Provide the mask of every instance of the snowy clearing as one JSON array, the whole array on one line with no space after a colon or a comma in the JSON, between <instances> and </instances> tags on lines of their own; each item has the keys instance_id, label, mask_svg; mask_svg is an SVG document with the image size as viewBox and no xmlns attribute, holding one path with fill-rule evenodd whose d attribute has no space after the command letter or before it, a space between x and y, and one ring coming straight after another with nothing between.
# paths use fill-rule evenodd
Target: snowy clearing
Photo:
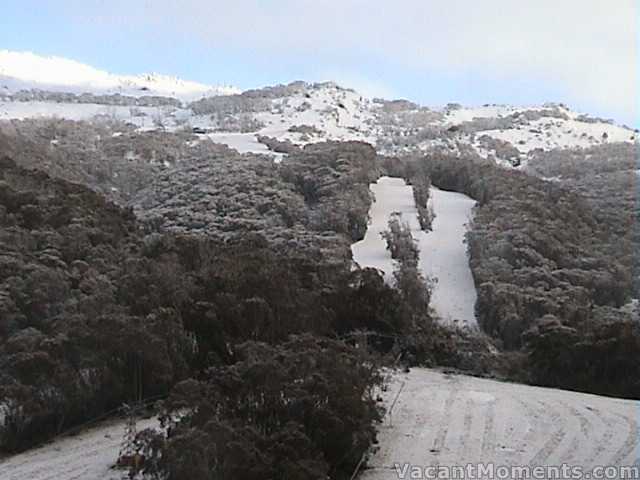
<instances>
[{"instance_id":1,"label":"snowy clearing","mask_svg":"<svg viewBox=\"0 0 640 480\"><path fill-rule=\"evenodd\" d=\"M430 465L459 466L481 462L499 466L520 465L561 465L565 463L589 469L599 465L632 465L640 462L638 419L640 414L640 402L509 383L458 375L450 375L427 369L412 369L409 374L397 374L385 395L388 406L397 398L394 408L379 429L380 449L370 458L368 467L359 478L363 480L387 480L400 478L394 467L395 463L409 463L423 468Z\"/></svg>"},{"instance_id":2,"label":"snowy clearing","mask_svg":"<svg viewBox=\"0 0 640 480\"><path fill-rule=\"evenodd\" d=\"M420 252L420 266L425 276L437 279L430 302L438 316L446 323L458 323L469 326L477 326L475 314L476 290L469 264L465 241L466 225L470 220L475 201L461 193L445 191L432 187L430 191L430 202L435 213L435 218L432 225L432 231L418 236Z\"/></svg>"},{"instance_id":3,"label":"snowy clearing","mask_svg":"<svg viewBox=\"0 0 640 480\"><path fill-rule=\"evenodd\" d=\"M267 146L257 141L256 133L228 133L212 133L207 135L213 142L226 145L230 148L234 149L240 153L253 153L269 155L273 157L278 162L282 160L283 154L270 151Z\"/></svg>"},{"instance_id":4,"label":"snowy clearing","mask_svg":"<svg viewBox=\"0 0 640 480\"><path fill-rule=\"evenodd\" d=\"M125 425L125 420L118 420L104 423L83 432L75 436L64 437L42 447L27 451L4 460L0 460L0 479L5 480L118 480L128 477L125 471L109 468L114 465L119 453L122 444ZM139 431L148 428L156 427L159 423L154 419L139 421L137 427Z\"/></svg>"},{"instance_id":5,"label":"snowy clearing","mask_svg":"<svg viewBox=\"0 0 640 480\"><path fill-rule=\"evenodd\" d=\"M392 282L393 276L394 262L391 258L390 252L386 249L386 243L380 234L388 229L388 222L392 213L397 212L402 213L402 221L409 223L415 238L420 232L419 224L411 187L406 185L405 181L400 178L393 178L384 176L375 183L370 184L370 190L375 197L369 212L370 221L364 239L352 245L353 259L362 267L372 267L383 271L388 282Z\"/></svg>"},{"instance_id":6,"label":"snowy clearing","mask_svg":"<svg viewBox=\"0 0 640 480\"><path fill-rule=\"evenodd\" d=\"M381 177L376 183L370 185L370 189L376 198L369 212L370 222L364 239L352 245L353 258L360 266L377 268L383 271L387 281L391 283L394 263L380 234L388 228L388 220L393 212L402 212L402 220L409 224L420 249L420 268L426 277L437 279L432 295L431 304L437 315L446 323L457 323L470 326L477 326L474 310L476 299L476 292L468 261L464 237L475 201L460 193L444 191L433 187L430 192L430 201L436 215L431 232L425 233L420 228L411 187L400 178Z\"/></svg>"}]
</instances>

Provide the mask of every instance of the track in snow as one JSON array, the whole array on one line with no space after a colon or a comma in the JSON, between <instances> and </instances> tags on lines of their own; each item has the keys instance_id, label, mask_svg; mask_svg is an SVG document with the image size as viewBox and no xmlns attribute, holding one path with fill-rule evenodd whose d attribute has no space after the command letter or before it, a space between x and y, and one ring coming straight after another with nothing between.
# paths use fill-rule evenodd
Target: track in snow
<instances>
[{"instance_id":1,"label":"track in snow","mask_svg":"<svg viewBox=\"0 0 640 480\"><path fill-rule=\"evenodd\" d=\"M448 375L434 370L414 369L409 373L395 376L385 400L391 404L404 381L404 386L391 413L379 429L380 449L371 458L360 480L387 480L401 478L394 465L407 463L422 468L430 465L459 466L480 463L492 463L498 466L560 466L564 463L588 469L602 465L632 465L640 462L640 433L638 425L640 414L640 402L456 375Z\"/></svg>"},{"instance_id":2,"label":"track in snow","mask_svg":"<svg viewBox=\"0 0 640 480\"><path fill-rule=\"evenodd\" d=\"M123 470L116 470L109 468L115 463L122 444L125 425L125 421L110 421L75 435L56 440L42 447L27 451L0 461L0 480L118 480L129 477ZM146 420L138 422L138 430L157 426L157 420Z\"/></svg>"}]
</instances>

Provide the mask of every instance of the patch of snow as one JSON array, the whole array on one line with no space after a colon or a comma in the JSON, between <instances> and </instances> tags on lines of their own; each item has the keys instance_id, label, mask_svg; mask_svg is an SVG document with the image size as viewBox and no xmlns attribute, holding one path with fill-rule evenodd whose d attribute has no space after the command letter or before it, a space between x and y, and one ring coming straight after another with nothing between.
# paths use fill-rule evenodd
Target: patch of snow
<instances>
[{"instance_id":1,"label":"patch of snow","mask_svg":"<svg viewBox=\"0 0 640 480\"><path fill-rule=\"evenodd\" d=\"M41 447L27 451L0 461L0 479L7 480L118 480L128 478L125 472L110 468L115 464L122 445L126 422L122 420L107 422L73 436L63 437ZM137 425L138 431L148 428L154 428L158 427L158 421L154 419L139 421Z\"/></svg>"},{"instance_id":2,"label":"patch of snow","mask_svg":"<svg viewBox=\"0 0 640 480\"><path fill-rule=\"evenodd\" d=\"M398 212L402 214L401 222L408 222L414 234L420 230L415 204L411 187L406 185L405 181L400 178L382 177L375 183L370 184L370 190L376 200L372 203L369 213L370 221L364 239L353 244L351 248L354 260L362 267L369 267L376 268L384 272L386 281L391 282L393 277L394 262L391 258L390 252L386 249L386 242L380 234L388 229L388 221L393 213Z\"/></svg>"},{"instance_id":3,"label":"patch of snow","mask_svg":"<svg viewBox=\"0 0 640 480\"><path fill-rule=\"evenodd\" d=\"M457 109L447 110L445 114L444 125L457 125L467 121L471 121L475 118L492 118L505 117L518 112L530 109L526 107L518 107L503 105L485 105L487 106L473 107L464 107Z\"/></svg>"},{"instance_id":4,"label":"patch of snow","mask_svg":"<svg viewBox=\"0 0 640 480\"><path fill-rule=\"evenodd\" d=\"M363 480L397 480L400 476L394 464L407 464L423 468L434 465L464 467L468 464L489 463L499 466L569 465L583 468L587 471L599 465L626 466L640 463L640 433L638 425L639 402L559 390L508 383L460 375L450 375L434 370L415 368L409 374L397 374L384 395L387 406L395 404L378 431L379 449L369 460L368 465L359 478ZM407 475L403 478L427 478Z\"/></svg>"},{"instance_id":5,"label":"patch of snow","mask_svg":"<svg viewBox=\"0 0 640 480\"><path fill-rule=\"evenodd\" d=\"M283 154L270 151L267 146L257 141L256 133L212 133L207 135L213 142L227 145L230 148L234 149L240 153L251 153L264 154L273 156L275 161L278 162L282 160Z\"/></svg>"},{"instance_id":6,"label":"patch of snow","mask_svg":"<svg viewBox=\"0 0 640 480\"><path fill-rule=\"evenodd\" d=\"M574 119L566 120L545 117L531 122L528 127L520 129L490 130L478 132L477 136L488 135L494 138L509 142L521 152L526 153L537 148L548 150L555 148L586 148L600 144L618 142L633 142L631 138L634 132L624 127L602 122L590 123L579 121Z\"/></svg>"},{"instance_id":7,"label":"patch of snow","mask_svg":"<svg viewBox=\"0 0 640 480\"><path fill-rule=\"evenodd\" d=\"M61 118L78 121L89 121L101 118L130 122L140 128L147 129L154 129L153 118L161 114L161 109L157 107L139 107L117 106L97 104L79 104L44 102L9 102L0 102L0 119L8 120L15 119L19 120L29 118ZM132 110L137 111L136 115L132 114Z\"/></svg>"},{"instance_id":8,"label":"patch of snow","mask_svg":"<svg viewBox=\"0 0 640 480\"><path fill-rule=\"evenodd\" d=\"M445 323L459 323L473 327L477 326L475 314L475 306L477 294L470 268L465 242L466 226L472 217L472 211L476 202L464 194L446 191L433 187L430 191L430 203L435 214L431 231L418 235L420 254L420 266L425 276L437 279L430 302L436 313Z\"/></svg>"}]
</instances>

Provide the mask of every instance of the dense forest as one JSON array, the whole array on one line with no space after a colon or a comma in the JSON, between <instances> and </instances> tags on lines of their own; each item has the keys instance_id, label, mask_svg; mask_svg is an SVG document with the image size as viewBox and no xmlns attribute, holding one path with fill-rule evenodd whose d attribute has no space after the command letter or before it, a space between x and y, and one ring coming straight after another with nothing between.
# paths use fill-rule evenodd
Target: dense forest
<instances>
[{"instance_id":1,"label":"dense forest","mask_svg":"<svg viewBox=\"0 0 640 480\"><path fill-rule=\"evenodd\" d=\"M253 454L263 459L244 479L273 474L290 452L272 449L290 442L307 447L297 450L286 469L288 478L343 478L374 439L373 423L381 414L373 396L380 379L372 353L455 365L469 360L469 349L455 347L458 338L432 325L420 289L427 284L405 281L406 288L392 288L376 270L353 268L349 245L364 234L370 199L367 186L379 168L374 150L364 143L326 144L309 147L281 167L261 157L211 155L210 170L181 165L172 170L170 183L160 172L155 182L142 189L136 207L123 208L86 187L20 166L4 155L0 171L1 264L0 387L3 416L0 439L3 451L16 451L128 402L170 395L165 406L168 416L186 387L193 393L182 407L221 401L210 417L182 416L172 430L171 441L162 445L164 461L156 465L178 478L211 478L194 474L189 445L202 435L210 435L220 449L202 458L201 472L211 471L223 452L229 463L219 466L226 472L238 472ZM263 398L265 388L271 400L263 405L248 401L245 411L232 411L240 394ZM0 149L9 153L17 151L14 139L0 138ZM221 448L233 437L234 454ZM274 424L252 423L266 414ZM157 446L158 438L149 438L140 445ZM204 229L193 221L200 215L208 226ZM280 382L264 382L275 377L267 371L278 372ZM309 425L310 413L324 421ZM216 431L210 431L211 421L220 423ZM236 383L218 383L228 376ZM367 349L356 339L367 338ZM166 208L155 205L161 197Z\"/></svg>"},{"instance_id":2,"label":"dense forest","mask_svg":"<svg viewBox=\"0 0 640 480\"><path fill-rule=\"evenodd\" d=\"M130 124L108 120L97 122L84 122L59 119L44 118L0 122L0 131L6 138L4 154L9 156L20 165L45 171L54 177L85 185L120 205L124 206L159 174L191 159L211 156L226 148L208 141L199 141L198 137L189 132L138 131Z\"/></svg>"}]
</instances>

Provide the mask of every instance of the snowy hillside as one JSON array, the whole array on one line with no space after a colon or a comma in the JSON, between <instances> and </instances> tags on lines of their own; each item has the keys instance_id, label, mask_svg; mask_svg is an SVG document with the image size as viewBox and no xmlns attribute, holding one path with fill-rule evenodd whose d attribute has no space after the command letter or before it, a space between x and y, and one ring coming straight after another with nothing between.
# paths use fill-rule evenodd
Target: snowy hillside
<instances>
[{"instance_id":1,"label":"snowy hillside","mask_svg":"<svg viewBox=\"0 0 640 480\"><path fill-rule=\"evenodd\" d=\"M342 88L332 83L312 84L296 82L287 95L273 98L261 97L268 102L257 110L235 114L222 113L223 119L213 111L211 116L195 114L189 117L189 123L196 128L216 131L209 135L214 141L227 144L241 152L264 153L266 147L258 142L258 136L274 138L282 142L301 145L329 140L343 141L358 140L375 144L376 140L373 131L374 118L371 101L352 90ZM230 117L240 123L250 120L258 128L254 131L229 133L221 123L228 121Z\"/></svg>"},{"instance_id":2,"label":"snowy hillside","mask_svg":"<svg viewBox=\"0 0 640 480\"><path fill-rule=\"evenodd\" d=\"M639 458L638 402L552 389L519 385L459 375L448 375L434 370L412 369L410 373L396 376L392 386L386 393L386 404L394 407L380 429L378 450L372 457L360 478L364 480L382 480L402 478L464 478L451 476L422 476L427 466L463 466L480 463L498 466L531 466L568 464L589 474L592 468L602 465L617 467L638 464ZM607 478L626 478L622 474Z\"/></svg>"},{"instance_id":3,"label":"snowy hillside","mask_svg":"<svg viewBox=\"0 0 640 480\"><path fill-rule=\"evenodd\" d=\"M149 74L134 76L115 75L72 60L58 57L43 57L30 52L17 52L0 50L0 92L11 93L21 90L38 89L64 92L83 93L121 94L131 96L153 95L174 97L189 100L205 96L240 93L238 89L226 86L213 86L157 74Z\"/></svg>"},{"instance_id":4,"label":"snowy hillside","mask_svg":"<svg viewBox=\"0 0 640 480\"><path fill-rule=\"evenodd\" d=\"M637 132L609 121L580 114L561 104L524 107L497 105L470 107L453 104L437 109L427 108L405 100L386 100L369 98L330 82L320 83L295 82L241 93L236 88L212 86L159 75L119 76L67 59L0 50L0 120L50 116L77 120L110 119L129 123L144 130L189 128L242 152L266 153L269 149L284 152L292 146L328 140L358 140L371 143L382 153L395 155L419 151L443 150L450 152L464 152L508 166L518 167L526 164L537 152L571 148L586 148L616 142L637 143ZM273 139L283 144L277 148L264 146ZM166 97L162 102L156 96Z\"/></svg>"}]
</instances>

